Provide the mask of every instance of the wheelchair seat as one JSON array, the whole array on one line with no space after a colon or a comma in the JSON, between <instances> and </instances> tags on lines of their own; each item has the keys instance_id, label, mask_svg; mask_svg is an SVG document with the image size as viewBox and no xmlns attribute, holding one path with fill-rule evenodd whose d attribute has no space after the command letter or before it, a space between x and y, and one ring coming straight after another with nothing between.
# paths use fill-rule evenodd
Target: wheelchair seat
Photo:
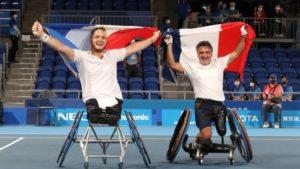
<instances>
[{"instance_id":1,"label":"wheelchair seat","mask_svg":"<svg viewBox=\"0 0 300 169\"><path fill-rule=\"evenodd\" d=\"M87 118L89 122L89 124L96 125L94 124L99 124L113 126L117 125L119 120L121 116L121 112L111 107L107 107L106 109L99 108L95 108L88 111L87 116Z\"/></svg>"}]
</instances>

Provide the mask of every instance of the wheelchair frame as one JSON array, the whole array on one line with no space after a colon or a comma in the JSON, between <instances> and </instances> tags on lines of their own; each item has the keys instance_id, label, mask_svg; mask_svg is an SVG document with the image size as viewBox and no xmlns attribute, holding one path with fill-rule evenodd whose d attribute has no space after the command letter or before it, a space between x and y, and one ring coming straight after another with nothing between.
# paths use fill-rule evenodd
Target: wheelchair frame
<instances>
[{"instance_id":1,"label":"wheelchair frame","mask_svg":"<svg viewBox=\"0 0 300 169\"><path fill-rule=\"evenodd\" d=\"M253 156L252 148L249 137L244 126L242 121L237 113L236 109L231 110L227 109L227 117L229 125L231 132L230 139L232 144L224 144L224 139L222 136L221 139L222 140L221 144L213 143L213 146L206 150L200 145L196 148L192 147L192 142L187 146L188 135L186 135L186 129L180 134L176 133L177 127L181 127L180 124L181 120L185 114L183 114L180 118L178 125L177 125L171 141L167 155L169 162L173 162L177 155L180 146L182 145L183 150L188 153L193 160L198 160L199 165L202 165L204 160L204 156L210 153L228 153L228 159L231 165L235 164L234 163L234 152L237 147L243 159L248 163L252 160ZM174 142L173 136L181 137L179 141L177 141L177 145L173 146L172 139ZM179 148L172 154L169 154L170 149L173 149L175 146ZM188 120L186 125L191 121L189 117ZM190 116L189 114L185 116Z\"/></svg>"},{"instance_id":2,"label":"wheelchair frame","mask_svg":"<svg viewBox=\"0 0 300 169\"><path fill-rule=\"evenodd\" d=\"M145 165L148 169L150 167L151 161L145 146L142 139L139 134L133 117L130 112L125 112L126 117L128 122L131 133L131 138L127 138L124 136L119 124L113 126L97 124L89 124L86 129L84 134L82 138L77 138L77 135L80 122L83 115L83 110L77 113L72 126L59 153L57 160L59 167L61 167L69 150L73 143L79 143L83 154L84 160L84 165L85 169L88 169L89 165L89 158L102 158L103 164L107 164L107 158L119 158L120 161L118 165L119 169L123 169L123 160L125 156L127 146L131 143L136 143L136 144L143 159ZM114 127L113 131L109 138L102 138L98 136L96 132L95 127ZM102 149L102 154L98 155L90 155L87 149L89 144L99 144L101 151ZM111 155L107 154L107 150L110 144L117 144L120 143L120 155Z\"/></svg>"}]
</instances>

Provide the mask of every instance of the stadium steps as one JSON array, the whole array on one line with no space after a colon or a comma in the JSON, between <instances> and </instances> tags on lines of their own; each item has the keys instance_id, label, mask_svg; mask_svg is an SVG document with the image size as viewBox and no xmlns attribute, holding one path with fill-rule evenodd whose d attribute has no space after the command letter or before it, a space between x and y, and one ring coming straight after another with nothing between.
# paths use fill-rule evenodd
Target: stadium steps
<instances>
[{"instance_id":1,"label":"stadium steps","mask_svg":"<svg viewBox=\"0 0 300 169\"><path fill-rule=\"evenodd\" d=\"M9 70L6 83L4 84L4 88L3 99L5 106L24 106L24 102L26 98L32 98L32 94L35 87L35 83L37 74L37 70L40 57L40 51L39 47L41 46L40 42L34 38L29 41L24 42L20 45L20 49L18 52L16 57L17 63L12 63Z\"/></svg>"},{"instance_id":2,"label":"stadium steps","mask_svg":"<svg viewBox=\"0 0 300 169\"><path fill-rule=\"evenodd\" d=\"M176 84L167 80L164 79L162 83L162 91L165 91L169 93L163 93L162 96L163 99L193 99L194 97L193 90L191 85L189 81L185 76L181 75L179 75L177 79L177 83ZM185 95L184 96L184 91L185 91L189 92ZM179 90L180 92L180 93L178 92Z\"/></svg>"}]
</instances>

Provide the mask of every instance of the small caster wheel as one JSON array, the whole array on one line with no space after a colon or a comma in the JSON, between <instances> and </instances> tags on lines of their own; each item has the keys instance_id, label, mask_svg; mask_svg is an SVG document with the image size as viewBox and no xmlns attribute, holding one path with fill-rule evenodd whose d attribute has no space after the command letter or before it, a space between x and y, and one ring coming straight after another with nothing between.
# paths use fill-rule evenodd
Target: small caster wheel
<instances>
[{"instance_id":1,"label":"small caster wheel","mask_svg":"<svg viewBox=\"0 0 300 169\"><path fill-rule=\"evenodd\" d=\"M123 162L120 162L118 165L118 169L122 169L123 167Z\"/></svg>"},{"instance_id":2,"label":"small caster wheel","mask_svg":"<svg viewBox=\"0 0 300 169\"><path fill-rule=\"evenodd\" d=\"M201 165L203 164L203 158L201 158L198 160L198 164Z\"/></svg>"},{"instance_id":3,"label":"small caster wheel","mask_svg":"<svg viewBox=\"0 0 300 169\"><path fill-rule=\"evenodd\" d=\"M89 163L88 162L84 162L84 168L87 169L88 169L89 165Z\"/></svg>"},{"instance_id":4,"label":"small caster wheel","mask_svg":"<svg viewBox=\"0 0 300 169\"><path fill-rule=\"evenodd\" d=\"M103 164L106 164L107 162L107 158L103 158Z\"/></svg>"},{"instance_id":5,"label":"small caster wheel","mask_svg":"<svg viewBox=\"0 0 300 169\"><path fill-rule=\"evenodd\" d=\"M229 159L230 163L230 165L233 165L234 163L234 159Z\"/></svg>"}]
</instances>

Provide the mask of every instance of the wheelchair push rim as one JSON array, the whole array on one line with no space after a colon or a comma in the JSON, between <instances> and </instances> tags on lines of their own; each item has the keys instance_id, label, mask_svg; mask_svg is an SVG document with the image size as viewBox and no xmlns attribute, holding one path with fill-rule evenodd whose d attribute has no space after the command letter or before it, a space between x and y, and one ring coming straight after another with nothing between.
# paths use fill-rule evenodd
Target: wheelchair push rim
<instances>
[{"instance_id":1,"label":"wheelchair push rim","mask_svg":"<svg viewBox=\"0 0 300 169\"><path fill-rule=\"evenodd\" d=\"M191 114L189 109L184 110L184 111L179 119L177 124L174 130L174 132L170 141L169 146L167 153L167 159L170 163L174 161L179 151L179 150L183 143L184 138L188 129L191 118Z\"/></svg>"},{"instance_id":2,"label":"wheelchair push rim","mask_svg":"<svg viewBox=\"0 0 300 169\"><path fill-rule=\"evenodd\" d=\"M59 167L61 167L70 148L74 142L76 138L80 122L83 115L83 111L79 111L76 115L72 125L71 129L68 134L60 151L59 155L57 159L57 163L59 164Z\"/></svg>"},{"instance_id":3,"label":"wheelchair push rim","mask_svg":"<svg viewBox=\"0 0 300 169\"><path fill-rule=\"evenodd\" d=\"M133 117L131 113L132 112L125 112L126 117L128 122L131 134L133 141L134 142L135 142L138 149L143 159L145 165L148 169L150 167L151 161L146 148L144 143L139 133Z\"/></svg>"},{"instance_id":4,"label":"wheelchair push rim","mask_svg":"<svg viewBox=\"0 0 300 169\"><path fill-rule=\"evenodd\" d=\"M251 159L252 161L253 155L252 148L249 137L247 133L243 123L240 118L235 109L231 110L233 111L228 111L228 118L229 124L231 131L232 135L231 136L232 141L237 147L242 157L246 162L250 162Z\"/></svg>"}]
</instances>

